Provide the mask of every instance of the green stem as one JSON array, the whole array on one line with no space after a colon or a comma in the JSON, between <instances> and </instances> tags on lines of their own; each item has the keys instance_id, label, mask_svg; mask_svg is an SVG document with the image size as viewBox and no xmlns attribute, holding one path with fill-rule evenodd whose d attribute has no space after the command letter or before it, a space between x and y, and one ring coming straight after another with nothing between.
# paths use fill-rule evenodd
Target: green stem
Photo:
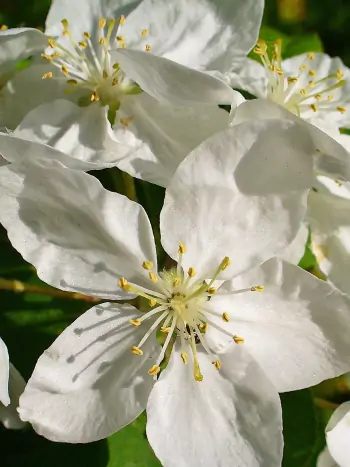
<instances>
[{"instance_id":1,"label":"green stem","mask_svg":"<svg viewBox=\"0 0 350 467\"><path fill-rule=\"evenodd\" d=\"M124 185L124 192L125 194L129 199L133 201L137 201L136 189L135 186L134 178L127 173L125 172L121 172Z\"/></svg>"}]
</instances>

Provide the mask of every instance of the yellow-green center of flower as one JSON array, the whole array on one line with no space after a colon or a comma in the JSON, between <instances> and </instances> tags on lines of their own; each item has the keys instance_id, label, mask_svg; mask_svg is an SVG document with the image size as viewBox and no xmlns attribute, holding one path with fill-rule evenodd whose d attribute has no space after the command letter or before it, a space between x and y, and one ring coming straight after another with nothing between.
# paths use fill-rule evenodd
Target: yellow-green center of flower
<instances>
[{"instance_id":1,"label":"yellow-green center of flower","mask_svg":"<svg viewBox=\"0 0 350 467\"><path fill-rule=\"evenodd\" d=\"M126 20L122 15L118 20L99 18L98 26L94 34L85 31L78 43L73 38L67 19L61 21L63 28L62 37L57 39L48 38L49 51L41 56L58 67L66 80L67 88L65 92L68 94L74 91L86 91L86 98L80 98L79 103L83 105L98 101L103 105L107 105L113 110L118 110L122 96L128 94L136 94L141 92L139 86L127 78L117 63L113 61L109 53L111 49L126 47L126 42L122 32L122 27ZM46 72L41 79L46 79L54 77L52 72ZM140 30L141 37L147 37L148 29ZM146 43L145 50L150 52L150 46ZM125 122L126 126L130 122Z\"/></svg>"},{"instance_id":2,"label":"yellow-green center of flower","mask_svg":"<svg viewBox=\"0 0 350 467\"><path fill-rule=\"evenodd\" d=\"M138 344L132 347L132 352L137 355L143 355L142 347L150 335L158 329L167 334L165 341L160 354L155 363L149 371L150 375L156 376L160 369L160 364L164 358L167 349L172 339L179 338L181 345L181 357L184 364L189 364L189 359L187 348L191 349L195 381L202 381L203 377L199 365L197 355L197 345L200 344L211 357L213 364L217 369L221 369L221 362L211 351L206 343L205 334L209 326L213 327L232 338L236 344L242 344L245 340L241 337L233 334L216 322L218 317L224 324L230 321L229 312L216 312L211 300L217 292L214 284L220 273L230 266L230 260L227 256L222 260L210 280L196 280L196 270L191 266L186 273L182 266L182 259L187 247L180 243L178 251L178 262L176 268L158 273L154 269L153 263L145 260L141 266L148 271L149 279L155 286L156 290L145 288L129 282L124 278L119 279L119 286L125 290L149 300L151 310L138 319L131 320L131 324L138 327L145 321L153 317L152 324ZM236 290L228 294L236 294L246 292L259 292L263 290L263 286L256 286L245 289Z\"/></svg>"}]
</instances>

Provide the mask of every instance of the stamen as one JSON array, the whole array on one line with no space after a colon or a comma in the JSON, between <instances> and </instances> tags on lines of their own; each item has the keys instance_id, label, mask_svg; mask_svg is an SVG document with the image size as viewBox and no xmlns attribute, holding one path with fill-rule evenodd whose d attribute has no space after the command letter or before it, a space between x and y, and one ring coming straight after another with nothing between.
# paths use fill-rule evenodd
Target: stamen
<instances>
[{"instance_id":1,"label":"stamen","mask_svg":"<svg viewBox=\"0 0 350 467\"><path fill-rule=\"evenodd\" d=\"M180 241L179 245L178 254L182 254L181 255L187 252L187 250L186 246L182 243Z\"/></svg>"},{"instance_id":2,"label":"stamen","mask_svg":"<svg viewBox=\"0 0 350 467\"><path fill-rule=\"evenodd\" d=\"M101 30L102 29L105 27L106 23L106 19L104 18L100 18L99 23L98 21L98 26Z\"/></svg>"},{"instance_id":3,"label":"stamen","mask_svg":"<svg viewBox=\"0 0 350 467\"><path fill-rule=\"evenodd\" d=\"M219 370L220 370L222 365L220 361L218 360L216 360L212 362L216 369Z\"/></svg>"},{"instance_id":4,"label":"stamen","mask_svg":"<svg viewBox=\"0 0 350 467\"><path fill-rule=\"evenodd\" d=\"M133 117L122 117L124 118L120 118L120 123L124 126L128 127L132 121L133 119Z\"/></svg>"},{"instance_id":5,"label":"stamen","mask_svg":"<svg viewBox=\"0 0 350 467\"><path fill-rule=\"evenodd\" d=\"M157 283L158 281L158 277L154 272L150 272L149 274L149 278L153 281L151 282Z\"/></svg>"},{"instance_id":6,"label":"stamen","mask_svg":"<svg viewBox=\"0 0 350 467\"><path fill-rule=\"evenodd\" d=\"M309 60L315 60L315 53L311 52L309 54L308 52L308 56L307 54Z\"/></svg>"},{"instance_id":7,"label":"stamen","mask_svg":"<svg viewBox=\"0 0 350 467\"><path fill-rule=\"evenodd\" d=\"M216 288L212 287L210 287L207 291L208 293L212 295L216 293L217 292Z\"/></svg>"},{"instance_id":8,"label":"stamen","mask_svg":"<svg viewBox=\"0 0 350 467\"><path fill-rule=\"evenodd\" d=\"M245 340L245 339L239 336L235 335L234 334L233 339L236 344L243 344Z\"/></svg>"},{"instance_id":9,"label":"stamen","mask_svg":"<svg viewBox=\"0 0 350 467\"><path fill-rule=\"evenodd\" d=\"M53 77L53 73L52 72L48 72L42 75L42 79L46 79L51 78Z\"/></svg>"},{"instance_id":10,"label":"stamen","mask_svg":"<svg viewBox=\"0 0 350 467\"><path fill-rule=\"evenodd\" d=\"M143 355L143 351L139 348L137 346L133 346L131 349L132 353L134 353L136 355L141 356Z\"/></svg>"},{"instance_id":11,"label":"stamen","mask_svg":"<svg viewBox=\"0 0 350 467\"><path fill-rule=\"evenodd\" d=\"M176 278L173 282L173 287L175 288L179 286L181 282L182 281L178 278Z\"/></svg>"},{"instance_id":12,"label":"stamen","mask_svg":"<svg viewBox=\"0 0 350 467\"><path fill-rule=\"evenodd\" d=\"M339 106L335 109L338 111L343 114L346 113L347 109L345 107Z\"/></svg>"},{"instance_id":13,"label":"stamen","mask_svg":"<svg viewBox=\"0 0 350 467\"><path fill-rule=\"evenodd\" d=\"M141 322L141 320L139 319L131 320L133 319L129 320L129 322L133 325L137 327L138 326L140 326Z\"/></svg>"},{"instance_id":14,"label":"stamen","mask_svg":"<svg viewBox=\"0 0 350 467\"><path fill-rule=\"evenodd\" d=\"M188 363L188 354L186 352L182 352L181 354L181 358L182 358L184 364L187 365Z\"/></svg>"},{"instance_id":15,"label":"stamen","mask_svg":"<svg viewBox=\"0 0 350 467\"><path fill-rule=\"evenodd\" d=\"M263 292L264 290L264 286L260 285L256 286L251 287L251 289L250 290L254 292L256 291L259 292Z\"/></svg>"},{"instance_id":16,"label":"stamen","mask_svg":"<svg viewBox=\"0 0 350 467\"><path fill-rule=\"evenodd\" d=\"M70 79L65 82L69 85L74 85L79 84L76 82L78 81L74 79Z\"/></svg>"},{"instance_id":17,"label":"stamen","mask_svg":"<svg viewBox=\"0 0 350 467\"><path fill-rule=\"evenodd\" d=\"M188 276L192 278L193 277L196 275L196 270L192 267L191 266L188 270Z\"/></svg>"},{"instance_id":18,"label":"stamen","mask_svg":"<svg viewBox=\"0 0 350 467\"><path fill-rule=\"evenodd\" d=\"M156 365L154 365L148 370L148 374L152 376L153 376L157 375L160 371L160 367Z\"/></svg>"},{"instance_id":19,"label":"stamen","mask_svg":"<svg viewBox=\"0 0 350 467\"><path fill-rule=\"evenodd\" d=\"M145 261L142 263L142 267L147 270L152 270L154 266L153 262L149 261Z\"/></svg>"},{"instance_id":20,"label":"stamen","mask_svg":"<svg viewBox=\"0 0 350 467\"><path fill-rule=\"evenodd\" d=\"M310 107L312 111L313 109L313 112L317 112L317 106L315 104L311 104Z\"/></svg>"},{"instance_id":21,"label":"stamen","mask_svg":"<svg viewBox=\"0 0 350 467\"><path fill-rule=\"evenodd\" d=\"M48 43L51 48L55 48L57 44L56 43L54 39L52 38L48 38Z\"/></svg>"},{"instance_id":22,"label":"stamen","mask_svg":"<svg viewBox=\"0 0 350 467\"><path fill-rule=\"evenodd\" d=\"M229 314L226 312L225 311L222 315L222 318L225 322L229 322L230 321Z\"/></svg>"},{"instance_id":23,"label":"stamen","mask_svg":"<svg viewBox=\"0 0 350 467\"><path fill-rule=\"evenodd\" d=\"M118 21L120 25L124 24L126 20L126 17L123 15L120 16Z\"/></svg>"},{"instance_id":24,"label":"stamen","mask_svg":"<svg viewBox=\"0 0 350 467\"><path fill-rule=\"evenodd\" d=\"M8 29L8 26L4 24L2 26L1 24L0 30L3 31L4 31Z\"/></svg>"},{"instance_id":25,"label":"stamen","mask_svg":"<svg viewBox=\"0 0 350 467\"><path fill-rule=\"evenodd\" d=\"M141 32L141 36L144 37L146 37L147 36L149 32L148 29L143 29Z\"/></svg>"},{"instance_id":26,"label":"stamen","mask_svg":"<svg viewBox=\"0 0 350 467\"><path fill-rule=\"evenodd\" d=\"M148 52L150 52L151 48L151 47L148 43L145 47L145 51Z\"/></svg>"},{"instance_id":27,"label":"stamen","mask_svg":"<svg viewBox=\"0 0 350 467\"><path fill-rule=\"evenodd\" d=\"M317 73L315 70L311 69L310 69L308 73L309 75L314 77L318 74Z\"/></svg>"},{"instance_id":28,"label":"stamen","mask_svg":"<svg viewBox=\"0 0 350 467\"><path fill-rule=\"evenodd\" d=\"M340 80L342 79L344 75L343 71L339 69L339 70L336 71L336 77L339 81Z\"/></svg>"}]
</instances>

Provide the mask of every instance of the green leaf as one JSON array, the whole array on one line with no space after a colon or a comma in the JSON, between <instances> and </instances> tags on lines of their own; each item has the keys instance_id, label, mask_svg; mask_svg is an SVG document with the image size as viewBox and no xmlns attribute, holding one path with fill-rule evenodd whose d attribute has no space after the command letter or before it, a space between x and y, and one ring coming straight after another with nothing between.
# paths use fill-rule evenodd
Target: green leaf
<instances>
[{"instance_id":1,"label":"green leaf","mask_svg":"<svg viewBox=\"0 0 350 467\"><path fill-rule=\"evenodd\" d=\"M110 459L107 467L160 467L161 465L155 456L147 440L145 431L146 419L145 413L143 413L132 423L120 431L108 438L109 455Z\"/></svg>"},{"instance_id":2,"label":"green leaf","mask_svg":"<svg viewBox=\"0 0 350 467\"><path fill-rule=\"evenodd\" d=\"M323 52L323 45L320 38L317 33L301 36L291 38L285 46L283 53L283 59L309 52Z\"/></svg>"},{"instance_id":3,"label":"green leaf","mask_svg":"<svg viewBox=\"0 0 350 467\"><path fill-rule=\"evenodd\" d=\"M310 460L313 456L318 437L318 423L311 390L306 389L282 394L281 395L282 408L283 412L284 446L284 454L282 467L307 467Z\"/></svg>"},{"instance_id":4,"label":"green leaf","mask_svg":"<svg viewBox=\"0 0 350 467\"><path fill-rule=\"evenodd\" d=\"M309 271L317 267L317 261L315 256L311 250L310 246L311 244L311 235L309 231L309 233L304 254L298 265L302 268Z\"/></svg>"}]
</instances>

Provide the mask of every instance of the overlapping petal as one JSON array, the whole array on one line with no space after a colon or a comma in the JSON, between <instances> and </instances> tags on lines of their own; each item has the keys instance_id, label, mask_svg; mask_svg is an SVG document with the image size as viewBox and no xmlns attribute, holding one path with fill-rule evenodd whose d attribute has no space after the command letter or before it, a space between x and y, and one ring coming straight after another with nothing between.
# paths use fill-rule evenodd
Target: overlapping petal
<instances>
[{"instance_id":1,"label":"overlapping petal","mask_svg":"<svg viewBox=\"0 0 350 467\"><path fill-rule=\"evenodd\" d=\"M6 406L8 406L10 402L8 386L9 378L9 357L7 347L2 339L0 337L0 403Z\"/></svg>"},{"instance_id":2,"label":"overlapping petal","mask_svg":"<svg viewBox=\"0 0 350 467\"><path fill-rule=\"evenodd\" d=\"M350 467L350 447L348 442L350 431L350 402L346 402L339 406L333 413L326 427L326 440L330 456L334 459L334 463L336 467Z\"/></svg>"},{"instance_id":3,"label":"overlapping petal","mask_svg":"<svg viewBox=\"0 0 350 467\"><path fill-rule=\"evenodd\" d=\"M280 466L283 448L281 409L278 394L259 366L244 349L233 344L226 353L220 355L222 366L219 372L214 367L209 356L199 351L198 359L204 378L201 382L195 381L188 365L183 365L179 349L173 352L169 363L152 390L147 406L147 437L161 463L169 467L187 466L224 467L231 465L242 465L252 467L269 467Z\"/></svg>"},{"instance_id":4,"label":"overlapping petal","mask_svg":"<svg viewBox=\"0 0 350 467\"><path fill-rule=\"evenodd\" d=\"M14 366L10 362L9 375L9 392L11 403L7 406L3 406L0 402L0 421L6 428L11 429L20 429L25 426L25 422L21 421L18 414L17 409L19 401L19 398L23 392L26 384L23 378Z\"/></svg>"},{"instance_id":5,"label":"overlapping petal","mask_svg":"<svg viewBox=\"0 0 350 467\"><path fill-rule=\"evenodd\" d=\"M40 357L24 393L21 397L19 411L22 420L29 421L38 433L52 440L74 443L85 443L104 438L131 422L145 409L148 397L153 385L153 379L148 375L149 361L159 349L155 336L149 338L143 348L144 353L142 357L132 354L130 348L142 337L143 331L132 326L128 321L139 316L139 312L132 306L105 303L93 307L71 324Z\"/></svg>"},{"instance_id":6,"label":"overlapping petal","mask_svg":"<svg viewBox=\"0 0 350 467\"><path fill-rule=\"evenodd\" d=\"M350 353L348 338L350 330L350 299L327 283L296 266L277 258L273 258L260 267L224 284L212 300L211 305L218 313L227 312L230 317L230 323L225 324L230 328L231 332L244 338L244 345L264 370L279 392L296 390L317 384L323 380L334 377L350 370ZM228 294L236 290L261 284L264 288L264 292L249 292L233 295ZM218 336L217 331L208 329L208 338L216 342L218 346L224 345L222 335Z\"/></svg>"},{"instance_id":7,"label":"overlapping petal","mask_svg":"<svg viewBox=\"0 0 350 467\"><path fill-rule=\"evenodd\" d=\"M170 256L177 259L177 246L181 241L187 246L187 252L183 259L184 268L194 267L202 277L210 278L224 257L228 255L233 263L219 278L229 278L261 263L288 245L297 234L306 209L306 196L312 180L312 145L309 137L302 127L291 122L270 120L245 123L214 135L193 151L180 165L167 191L161 217L162 244Z\"/></svg>"},{"instance_id":8,"label":"overlapping petal","mask_svg":"<svg viewBox=\"0 0 350 467\"><path fill-rule=\"evenodd\" d=\"M0 168L0 218L14 247L21 253L23 257L37 268L39 277L48 283L64 290L71 290L100 297L121 298L129 295L118 287L118 279L123 276L142 284L148 277L146 271L142 269L141 264L146 259L156 264L156 256L153 235L147 215L140 205L121 195L105 190L97 179L85 173L60 167L46 167L37 161L28 161L27 164L13 164Z\"/></svg>"}]
</instances>

